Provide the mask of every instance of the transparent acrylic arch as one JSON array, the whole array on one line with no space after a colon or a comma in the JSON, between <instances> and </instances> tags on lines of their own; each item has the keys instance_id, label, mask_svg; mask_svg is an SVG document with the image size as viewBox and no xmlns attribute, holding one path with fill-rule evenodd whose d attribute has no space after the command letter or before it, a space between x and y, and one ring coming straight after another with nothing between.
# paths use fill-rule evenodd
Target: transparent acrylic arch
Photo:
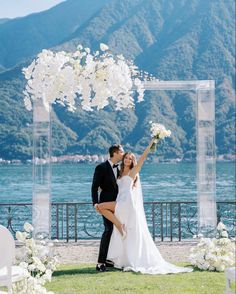
<instances>
[{"instance_id":1,"label":"transparent acrylic arch","mask_svg":"<svg viewBox=\"0 0 236 294\"><path fill-rule=\"evenodd\" d=\"M215 165L215 85L214 81L210 80L182 81L167 81L152 80L143 83L143 90L148 91L168 90L175 91L182 90L195 91L196 101L196 108L197 160L197 186L198 216L199 232L208 232L216 228L216 194ZM34 182L33 189L33 225L35 229L35 234L50 236L51 226L51 146L51 117L50 119L51 105L48 110L40 100L33 104L34 138L33 178Z\"/></svg>"}]
</instances>

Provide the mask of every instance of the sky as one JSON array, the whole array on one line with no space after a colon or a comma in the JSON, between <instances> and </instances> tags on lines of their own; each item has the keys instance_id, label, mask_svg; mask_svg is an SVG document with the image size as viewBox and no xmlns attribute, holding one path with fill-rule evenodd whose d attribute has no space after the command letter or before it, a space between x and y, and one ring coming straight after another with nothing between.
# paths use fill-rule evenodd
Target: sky
<instances>
[{"instance_id":1,"label":"sky","mask_svg":"<svg viewBox=\"0 0 236 294\"><path fill-rule=\"evenodd\" d=\"M13 18L23 16L25 16L32 13L38 12L49 9L50 8L61 2L63 2L63 0L0 0L0 18Z\"/></svg>"}]
</instances>

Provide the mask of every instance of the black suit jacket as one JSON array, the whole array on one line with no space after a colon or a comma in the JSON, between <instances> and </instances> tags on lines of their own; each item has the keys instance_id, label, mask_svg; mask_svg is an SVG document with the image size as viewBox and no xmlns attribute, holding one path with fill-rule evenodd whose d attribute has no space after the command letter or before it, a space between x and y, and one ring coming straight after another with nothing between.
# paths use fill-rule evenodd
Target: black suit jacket
<instances>
[{"instance_id":1,"label":"black suit jacket","mask_svg":"<svg viewBox=\"0 0 236 294\"><path fill-rule=\"evenodd\" d=\"M113 170L109 162L107 161L106 161L96 166L93 178L91 193L92 191L92 199L93 205L97 203L104 202L115 201L117 197L118 192L118 188ZM100 199L99 196L99 186L101 188Z\"/></svg>"}]
</instances>

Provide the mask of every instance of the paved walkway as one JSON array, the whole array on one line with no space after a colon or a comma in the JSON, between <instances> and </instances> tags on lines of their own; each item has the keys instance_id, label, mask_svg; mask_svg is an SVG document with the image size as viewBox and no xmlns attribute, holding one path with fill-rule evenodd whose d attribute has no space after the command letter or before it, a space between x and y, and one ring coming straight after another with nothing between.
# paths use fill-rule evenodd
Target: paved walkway
<instances>
[{"instance_id":1,"label":"paved walkway","mask_svg":"<svg viewBox=\"0 0 236 294\"><path fill-rule=\"evenodd\" d=\"M100 241L96 240L81 240L77 242L71 242L67 243L65 242L61 242L55 243L55 248L54 246L55 253L59 255L59 264L84 263L96 263L97 259ZM158 248L165 259L165 260L173 263L182 262L188 262L188 257L190 252L190 248L196 244L191 241L183 241L181 242L155 242Z\"/></svg>"}]
</instances>

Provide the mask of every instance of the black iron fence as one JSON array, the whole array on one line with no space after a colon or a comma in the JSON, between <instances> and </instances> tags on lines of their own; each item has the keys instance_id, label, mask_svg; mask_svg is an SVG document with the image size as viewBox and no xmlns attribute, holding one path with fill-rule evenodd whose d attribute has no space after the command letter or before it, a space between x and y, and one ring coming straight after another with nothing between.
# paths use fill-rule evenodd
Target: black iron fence
<instances>
[{"instance_id":1,"label":"black iron fence","mask_svg":"<svg viewBox=\"0 0 236 294\"><path fill-rule=\"evenodd\" d=\"M186 202L145 202L144 204L148 226L154 240L159 241L180 241L184 239L191 239L198 230L197 207L197 202ZM69 241L70 240L76 241L79 239L99 239L103 231L102 217L96 213L91 203L70 203L64 202L62 203L52 203L52 238ZM17 203L15 204L0 204L0 224L4 225L14 233L18 230L22 230L25 222L31 222L32 218L32 203ZM217 219L223 221L226 225L230 236L235 236L236 222L236 201L217 202Z\"/></svg>"}]
</instances>

